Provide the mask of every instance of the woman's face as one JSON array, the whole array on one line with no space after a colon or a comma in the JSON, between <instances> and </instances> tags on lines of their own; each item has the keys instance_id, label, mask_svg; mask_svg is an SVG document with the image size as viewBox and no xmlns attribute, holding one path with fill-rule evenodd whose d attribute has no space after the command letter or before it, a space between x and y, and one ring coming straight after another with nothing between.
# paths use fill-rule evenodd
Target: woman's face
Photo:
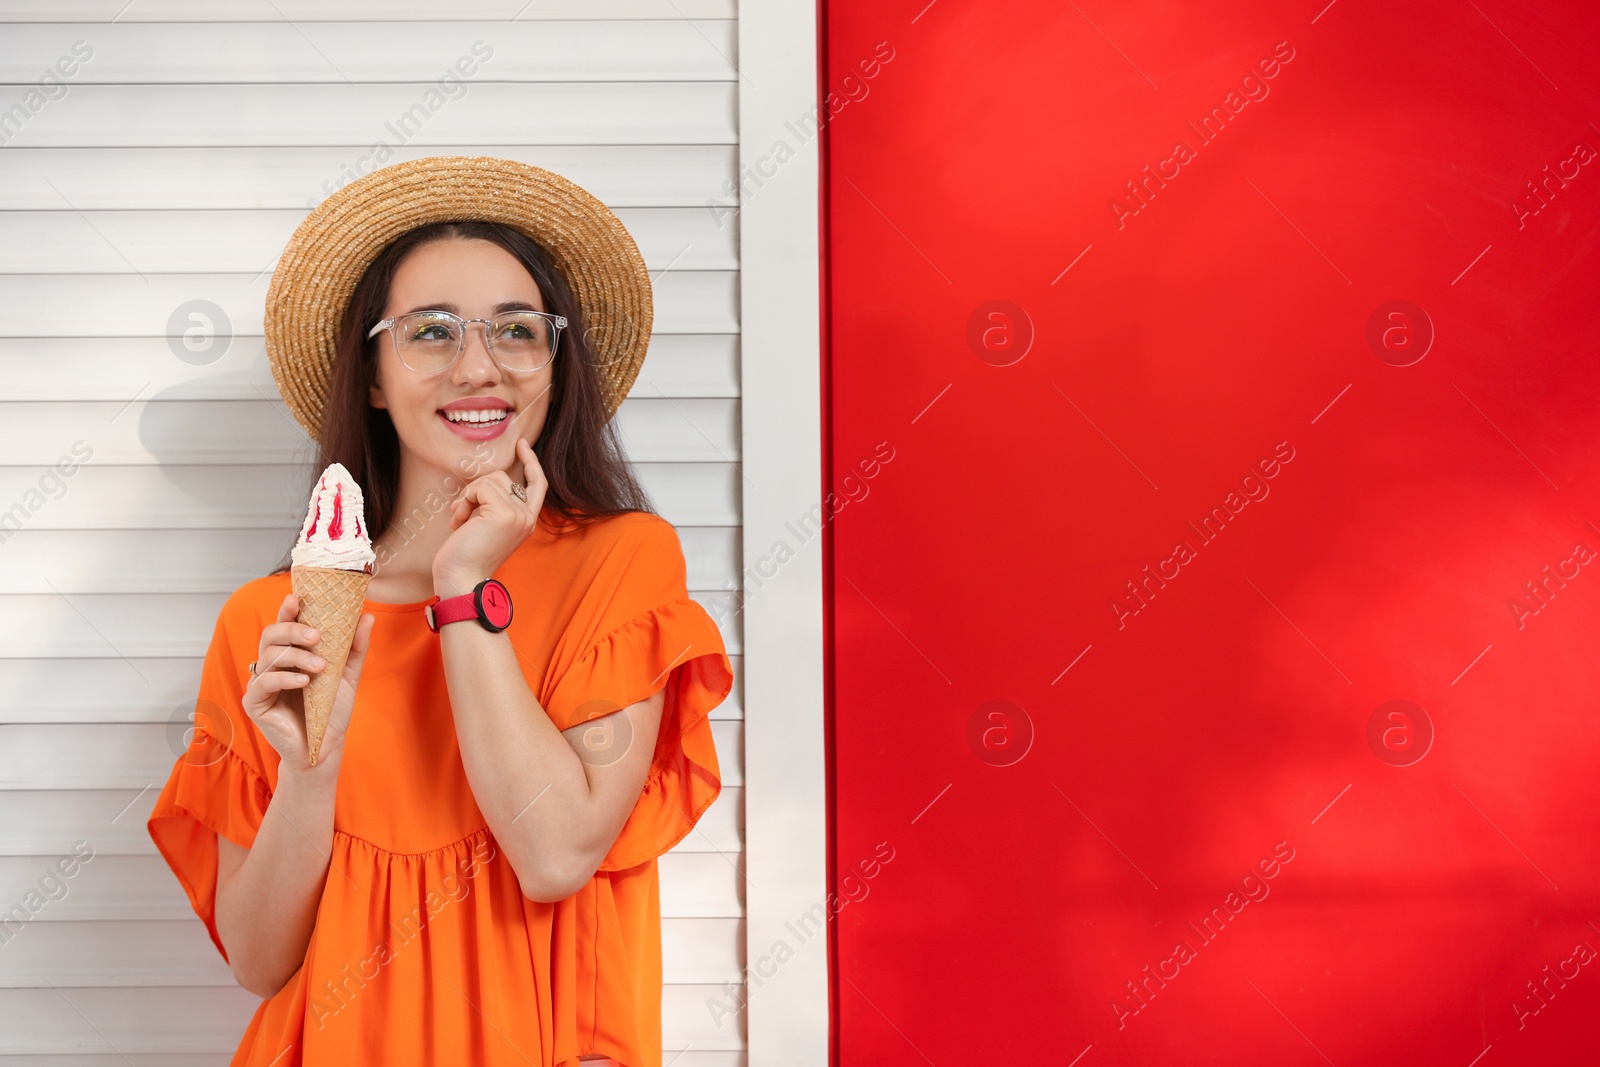
<instances>
[{"instance_id":1,"label":"woman's face","mask_svg":"<svg viewBox=\"0 0 1600 1067\"><path fill-rule=\"evenodd\" d=\"M415 372L400 362L391 330L379 333L376 381L369 396L373 406L389 410L403 452L412 453L410 458L466 481L493 471L510 471L516 481L522 470L514 447L519 436L531 443L541 434L549 407L555 360L536 372L504 372L486 350L482 323L469 326L464 348L451 368L429 374ZM465 319L490 318L502 310L546 310L539 288L522 264L504 248L485 240L453 238L429 242L411 251L401 262L391 282L384 318L426 309L449 311ZM510 408L500 429L485 440L484 429L452 424L442 412L447 405L467 398L501 400Z\"/></svg>"}]
</instances>

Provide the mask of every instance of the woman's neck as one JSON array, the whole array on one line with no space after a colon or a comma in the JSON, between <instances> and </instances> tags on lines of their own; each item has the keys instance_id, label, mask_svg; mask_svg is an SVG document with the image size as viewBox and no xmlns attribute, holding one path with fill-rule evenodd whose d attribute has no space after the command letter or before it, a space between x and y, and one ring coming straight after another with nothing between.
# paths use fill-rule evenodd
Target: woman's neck
<instances>
[{"instance_id":1,"label":"woman's neck","mask_svg":"<svg viewBox=\"0 0 1600 1067\"><path fill-rule=\"evenodd\" d=\"M385 531L373 546L377 557L369 598L381 603L413 603L430 598L433 594L432 562L451 531L451 504L470 481L486 472L470 459L463 461L463 470L455 473L425 464L403 450L396 506Z\"/></svg>"}]
</instances>

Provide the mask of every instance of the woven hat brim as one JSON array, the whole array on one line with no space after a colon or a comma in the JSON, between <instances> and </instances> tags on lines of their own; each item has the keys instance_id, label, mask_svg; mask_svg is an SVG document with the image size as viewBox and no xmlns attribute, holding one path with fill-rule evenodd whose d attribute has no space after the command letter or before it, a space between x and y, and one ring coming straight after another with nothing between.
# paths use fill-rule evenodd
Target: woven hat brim
<instances>
[{"instance_id":1,"label":"woven hat brim","mask_svg":"<svg viewBox=\"0 0 1600 1067\"><path fill-rule=\"evenodd\" d=\"M311 212L296 229L277 264L266 299L264 334L271 370L286 404L313 441L320 439L324 407L344 311L362 274L383 249L409 230L437 222L486 221L512 227L538 242L572 289L582 310L609 418L613 416L636 379L646 353L653 321L651 278L636 243L616 215L588 191L557 173L516 161L484 156L434 156L385 167L340 189Z\"/></svg>"}]
</instances>

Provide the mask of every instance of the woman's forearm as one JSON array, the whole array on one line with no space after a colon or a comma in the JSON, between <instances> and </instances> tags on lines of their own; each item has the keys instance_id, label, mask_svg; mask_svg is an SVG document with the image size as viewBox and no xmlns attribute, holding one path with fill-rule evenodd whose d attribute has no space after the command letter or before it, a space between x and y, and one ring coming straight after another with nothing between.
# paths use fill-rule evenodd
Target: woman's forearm
<instances>
[{"instance_id":1,"label":"woman's forearm","mask_svg":"<svg viewBox=\"0 0 1600 1067\"><path fill-rule=\"evenodd\" d=\"M522 885L524 894L534 899L563 899L563 889L578 879L579 868L601 843L585 767L529 689L507 634L489 632L473 623L445 625L439 633L463 765L481 812ZM596 864L605 852L599 847Z\"/></svg>"},{"instance_id":2,"label":"woman's forearm","mask_svg":"<svg viewBox=\"0 0 1600 1067\"><path fill-rule=\"evenodd\" d=\"M281 989L303 963L329 867L334 819L334 784L312 783L285 774L279 780L253 844L230 875L220 854L215 914L217 928L235 976L243 987L265 998ZM219 838L219 849L239 847Z\"/></svg>"}]
</instances>

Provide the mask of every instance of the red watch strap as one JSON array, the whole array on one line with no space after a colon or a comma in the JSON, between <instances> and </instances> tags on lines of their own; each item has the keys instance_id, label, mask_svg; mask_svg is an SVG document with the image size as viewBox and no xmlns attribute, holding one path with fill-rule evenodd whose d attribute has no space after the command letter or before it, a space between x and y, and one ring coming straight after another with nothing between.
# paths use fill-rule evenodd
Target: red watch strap
<instances>
[{"instance_id":1,"label":"red watch strap","mask_svg":"<svg viewBox=\"0 0 1600 1067\"><path fill-rule=\"evenodd\" d=\"M429 628L436 633L441 626L449 623L477 619L476 601L474 591L446 599L437 598L426 607L425 612Z\"/></svg>"}]
</instances>

